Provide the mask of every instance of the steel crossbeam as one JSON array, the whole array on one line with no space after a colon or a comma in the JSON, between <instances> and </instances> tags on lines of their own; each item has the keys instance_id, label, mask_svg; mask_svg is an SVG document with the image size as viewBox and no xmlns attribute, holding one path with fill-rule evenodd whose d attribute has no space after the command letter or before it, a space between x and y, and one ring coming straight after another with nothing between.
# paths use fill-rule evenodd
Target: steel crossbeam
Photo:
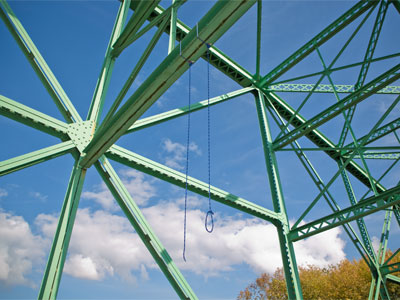
<instances>
[{"instance_id":1,"label":"steel crossbeam","mask_svg":"<svg viewBox=\"0 0 400 300\"><path fill-rule=\"evenodd\" d=\"M290 92L309 93L311 90L314 93L352 93L356 90L354 85L334 85L334 89L331 84L319 84L316 88L314 84L305 84L283 83L280 84L274 84L266 87L266 91L277 92ZM376 94L400 94L400 86L386 86L380 90L376 91Z\"/></svg>"},{"instance_id":2,"label":"steel crossbeam","mask_svg":"<svg viewBox=\"0 0 400 300\"><path fill-rule=\"evenodd\" d=\"M45 114L31 108L8 98L4 96L0 95L0 114L16 121L24 124L64 140L68 139L68 124L58 120Z\"/></svg>"},{"instance_id":3,"label":"steel crossbeam","mask_svg":"<svg viewBox=\"0 0 400 300\"><path fill-rule=\"evenodd\" d=\"M400 203L400 185L387 190L376 196L373 196L357 203L357 204L339 211L330 215L303 225L291 230L290 235L289 233L290 240L295 241L302 239L330 229L368 215L380 210L396 205Z\"/></svg>"},{"instance_id":4,"label":"steel crossbeam","mask_svg":"<svg viewBox=\"0 0 400 300\"><path fill-rule=\"evenodd\" d=\"M61 156L65 154L73 152L75 149L75 144L71 141L67 141L59 144L48 147L35 151L0 162L0 176L1 176L20 170L45 161Z\"/></svg>"},{"instance_id":5,"label":"steel crossbeam","mask_svg":"<svg viewBox=\"0 0 400 300\"><path fill-rule=\"evenodd\" d=\"M105 155L112 160L113 160L138 170L142 172L171 183L180 187L184 188L186 183L186 178L185 174L158 163L118 146L114 145L110 149ZM222 190L215 187L211 186L211 199L227 205L249 214L270 222L274 223L281 218L279 214L239 197ZM188 190L189 190L202 196L208 197L208 184L189 176L188 179Z\"/></svg>"},{"instance_id":6,"label":"steel crossbeam","mask_svg":"<svg viewBox=\"0 0 400 300\"><path fill-rule=\"evenodd\" d=\"M245 88L232 92L227 93L222 95L195 103L190 105L190 112L188 106L183 107L178 109L174 109L163 113L140 119L131 126L126 133L128 133L159 124L182 116L208 107L208 105L212 106L240 96L250 92L254 90L253 86L248 88Z\"/></svg>"}]
</instances>

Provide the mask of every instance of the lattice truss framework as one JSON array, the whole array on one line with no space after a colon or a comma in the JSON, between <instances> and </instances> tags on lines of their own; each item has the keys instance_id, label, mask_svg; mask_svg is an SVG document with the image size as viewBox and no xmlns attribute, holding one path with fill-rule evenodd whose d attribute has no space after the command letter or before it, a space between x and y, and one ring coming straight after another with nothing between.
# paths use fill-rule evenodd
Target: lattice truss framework
<instances>
[{"instance_id":1,"label":"lattice truss framework","mask_svg":"<svg viewBox=\"0 0 400 300\"><path fill-rule=\"evenodd\" d=\"M260 76L261 2L256 0L218 1L202 18L193 30L177 19L177 10L185 1L177 0L167 9L160 7L158 1L123 1L120 6L87 118L82 119L25 30L7 3L1 0L0 16L57 106L65 120L61 121L0 95L0 111L2 115L61 139L59 144L0 162L0 176L70 153L75 161L38 298L56 298L86 172L89 167L94 166L154 259L181 299L198 299L153 231L110 163L110 159L181 187L185 187L185 175L114 144L123 135L188 114L187 106L149 117L138 119L189 68L185 58L195 62L200 58L205 59L207 48L203 41L213 44L253 5L258 5L256 73L252 74L244 69L214 46L210 48L210 64L243 87L241 89L210 99L211 106L251 92L255 97L268 177L274 209L270 210L215 187L211 186L211 199L272 223L277 229L289 299L303 299L293 244L294 242L338 226L342 227L370 268L372 275L370 298L389 299L386 281L400 282L400 278L392 274L400 268L385 258L390 222L394 218L400 226L400 185L385 187L380 183L400 159L400 147L366 146L390 134L400 141L396 131L400 126L400 118L388 122L384 119L398 106L400 87L391 85L400 79L400 64L394 65L372 80L366 81L369 68L376 62L395 57L400 55L396 53L385 57L375 57L374 53L387 10L392 9L400 13L400 1L360 1L266 75ZM320 192L294 225L290 226L278 172L276 155L277 151L294 151ZM124 49L154 27L158 28L105 118L100 122L102 109L116 58ZM394 101L365 136L355 137L352 121L357 104L375 94L392 94ZM333 65L369 16L375 20L363 61L340 67ZM169 52L164 60L123 105L120 105L133 82L163 33L170 34ZM307 137L316 147L307 150L323 152L337 163L338 169L329 182L323 182L298 140ZM330 65L326 65L318 48L358 18L363 20L344 45ZM325 69L321 72L279 81L280 77L309 55L317 52ZM306 120L299 111L310 96L316 93L332 93L338 101ZM383 230L378 252L374 251L363 217L386 209ZM319 127L340 114L345 120L337 145L327 138ZM353 67L359 67L359 75L355 85L335 85L331 76L334 72ZM341 209L328 189L339 176L349 197L348 207ZM316 203L323 199L328 203L333 213L305 224L301 223ZM373 178L367 164L368 159L394 160L379 178ZM277 92L305 93L306 99L295 110ZM208 184L189 176L187 189L202 196L208 196ZM349 179L349 173L369 189L364 196L357 199ZM269 126L273 119L282 131L274 139ZM316 84L294 83L313 76L320 76ZM207 100L191 106L193 112L207 107ZM352 142L344 145L347 136L352 136ZM127 21L128 9L135 11ZM356 220L357 231L349 222ZM324 78L329 80L329 84L321 84ZM176 40L180 42L180 47L175 47Z\"/></svg>"}]
</instances>

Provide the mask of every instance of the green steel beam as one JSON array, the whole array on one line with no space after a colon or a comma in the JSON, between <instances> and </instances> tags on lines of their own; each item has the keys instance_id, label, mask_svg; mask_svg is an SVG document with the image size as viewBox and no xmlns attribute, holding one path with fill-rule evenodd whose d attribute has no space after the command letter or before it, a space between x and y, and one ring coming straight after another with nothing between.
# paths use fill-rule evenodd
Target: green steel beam
<instances>
[{"instance_id":1,"label":"green steel beam","mask_svg":"<svg viewBox=\"0 0 400 300\"><path fill-rule=\"evenodd\" d=\"M170 29L169 38L168 54L175 48L176 40L176 32L177 14L177 8L175 7L173 7L171 11ZM177 0L172 0L172 5L174 5Z\"/></svg>"},{"instance_id":2,"label":"green steel beam","mask_svg":"<svg viewBox=\"0 0 400 300\"><path fill-rule=\"evenodd\" d=\"M79 167L78 160L74 166L68 186L58 223L55 235L43 278L38 297L40 299L56 299L64 265L75 219L84 180L86 174L86 170Z\"/></svg>"},{"instance_id":3,"label":"green steel beam","mask_svg":"<svg viewBox=\"0 0 400 300\"><path fill-rule=\"evenodd\" d=\"M399 152L395 153L382 153L376 152L378 153L372 152L364 152L362 156L365 159L377 159L392 160L396 160L400 159L400 154ZM362 157L358 154L357 154L352 158L355 159L359 159ZM344 156L342 157L346 158L349 156Z\"/></svg>"},{"instance_id":4,"label":"green steel beam","mask_svg":"<svg viewBox=\"0 0 400 300\"><path fill-rule=\"evenodd\" d=\"M68 124L42 113L29 107L12 100L4 96L0 95L0 114L4 116L49 134L59 138L65 140L69 139L67 132L68 128Z\"/></svg>"},{"instance_id":5,"label":"green steel beam","mask_svg":"<svg viewBox=\"0 0 400 300\"><path fill-rule=\"evenodd\" d=\"M52 72L29 36L18 19L5 0L0 0L0 18L3 20L13 37L16 41L46 89L49 93L61 113L67 122L77 122L82 121L80 116L72 104L70 100Z\"/></svg>"},{"instance_id":6,"label":"green steel beam","mask_svg":"<svg viewBox=\"0 0 400 300\"><path fill-rule=\"evenodd\" d=\"M385 265L380 268L383 275L389 274L397 272L400 272L400 262L396 262L398 263L388 264L390 265Z\"/></svg>"},{"instance_id":7,"label":"green steel beam","mask_svg":"<svg viewBox=\"0 0 400 300\"><path fill-rule=\"evenodd\" d=\"M128 79L119 93L116 99L115 99L103 121L105 123L107 123L113 115L118 108L121 103L128 92L131 86L153 50L160 38L163 31L168 23L168 19L165 18L148 44L145 50L132 71Z\"/></svg>"},{"instance_id":8,"label":"green steel beam","mask_svg":"<svg viewBox=\"0 0 400 300\"><path fill-rule=\"evenodd\" d=\"M369 144L377 140L394 131L400 128L400 118L398 118L382 126L375 130L375 132L371 135L370 135L365 143L365 145ZM343 148L355 148L354 143L350 143ZM357 138L357 143L359 143L359 141L364 140L366 136L364 136L358 139Z\"/></svg>"},{"instance_id":9,"label":"green steel beam","mask_svg":"<svg viewBox=\"0 0 400 300\"><path fill-rule=\"evenodd\" d=\"M121 2L114 25L106 52L102 67L96 86L89 110L87 120L91 120L98 124L101 114L110 81L115 61L115 57L111 57L112 46L120 35L126 19L130 5L130 0L126 0Z\"/></svg>"},{"instance_id":10,"label":"green steel beam","mask_svg":"<svg viewBox=\"0 0 400 300\"><path fill-rule=\"evenodd\" d=\"M257 113L263 146L266 166L271 194L271 196L275 212L281 214L282 218L281 222L277 227L284 272L287 290L289 299L303 299L302 293L297 265L292 241L289 240L288 235L290 230L289 227L289 222L285 205L276 158L273 148L272 138L268 121L267 112L263 95L260 91L255 97Z\"/></svg>"},{"instance_id":11,"label":"green steel beam","mask_svg":"<svg viewBox=\"0 0 400 300\"><path fill-rule=\"evenodd\" d=\"M303 84L283 83L280 84L275 84L271 85L266 88L267 91L276 92L289 92L308 93L312 91L315 93L334 93L334 90L331 84L319 84L316 88L314 84ZM378 94L400 94L400 86L387 86L376 92ZM355 90L354 85L334 85L336 93L353 93Z\"/></svg>"},{"instance_id":12,"label":"green steel beam","mask_svg":"<svg viewBox=\"0 0 400 300\"><path fill-rule=\"evenodd\" d=\"M392 254L384 263L384 265L387 265L399 252L400 254L400 248L399 248L393 253Z\"/></svg>"},{"instance_id":13,"label":"green steel beam","mask_svg":"<svg viewBox=\"0 0 400 300\"><path fill-rule=\"evenodd\" d=\"M81 161L81 166L87 168L92 164L117 141L119 137L125 133L129 128L189 67L189 65L183 57L195 61L208 49L203 41L209 43L213 43L219 39L255 2L255 0L243 0L241 1L218 1L203 18L199 22L196 29L191 31L184 40L182 40L180 49L175 48L166 58L136 91L115 114L106 124L102 123L92 140L85 150L86 154Z\"/></svg>"},{"instance_id":14,"label":"green steel beam","mask_svg":"<svg viewBox=\"0 0 400 300\"><path fill-rule=\"evenodd\" d=\"M275 68L262 78L258 86L262 87L265 85L274 81L311 53L318 47L319 47L344 28L371 7L371 6L376 5L376 1L360 1L327 27L312 39L293 54Z\"/></svg>"},{"instance_id":15,"label":"green steel beam","mask_svg":"<svg viewBox=\"0 0 400 300\"><path fill-rule=\"evenodd\" d=\"M162 113L148 117L140 119L131 126L126 133L134 132L135 131L152 126L174 119L182 116L208 107L208 100L204 100L196 103L190 106L190 112L188 106L172 110ZM250 92L255 89L252 87L248 87L250 88L245 88L231 92L209 99L209 105L212 106L240 96Z\"/></svg>"},{"instance_id":16,"label":"green steel beam","mask_svg":"<svg viewBox=\"0 0 400 300\"><path fill-rule=\"evenodd\" d=\"M67 153L71 153L75 148L75 144L71 141L67 141L48 147L19 156L6 160L0 162L0 177L10 173L41 163L49 160L63 155Z\"/></svg>"},{"instance_id":17,"label":"green steel beam","mask_svg":"<svg viewBox=\"0 0 400 300\"><path fill-rule=\"evenodd\" d=\"M160 0L140 0L138 5L123 31L118 38L113 44L112 47L113 47L112 56L116 57L129 45L127 41L130 37L135 35L153 11L157 6Z\"/></svg>"},{"instance_id":18,"label":"green steel beam","mask_svg":"<svg viewBox=\"0 0 400 300\"><path fill-rule=\"evenodd\" d=\"M235 62L220 50L214 46L211 46L209 49L210 64L222 72L243 87L247 87L251 85L252 81L253 81L252 76L248 71ZM177 41L181 41L188 35L191 30L191 28L178 19L177 22L177 33L176 37ZM149 21L152 22L166 12L166 10L159 6L158 6L149 17ZM202 56L203 59L208 60L206 52ZM168 26L165 30L165 33L169 34L169 29ZM134 5L132 3L130 8L134 9Z\"/></svg>"},{"instance_id":19,"label":"green steel beam","mask_svg":"<svg viewBox=\"0 0 400 300\"><path fill-rule=\"evenodd\" d=\"M371 62L378 40L381 30L386 13L388 6L388 0L382 0L380 4L376 18L371 35L364 58L364 62L361 67L360 73L354 88L356 90L360 89L364 84ZM342 132L340 136L338 144L343 145L349 130L349 127L352 120L355 112L356 106L351 106L346 115L349 122L345 122Z\"/></svg>"},{"instance_id":20,"label":"green steel beam","mask_svg":"<svg viewBox=\"0 0 400 300\"><path fill-rule=\"evenodd\" d=\"M124 185L107 159L103 155L95 165L96 168L103 180L110 190L114 197L146 247L174 289L181 299L198 299L164 247L141 212L139 208L132 198Z\"/></svg>"},{"instance_id":21,"label":"green steel beam","mask_svg":"<svg viewBox=\"0 0 400 300\"><path fill-rule=\"evenodd\" d=\"M400 203L400 185L393 188L389 189L376 196L373 196L361 201L356 204L332 214L314 221L308 223L291 230L289 236L292 241L296 241L336 227L343 224L357 219Z\"/></svg>"},{"instance_id":22,"label":"green steel beam","mask_svg":"<svg viewBox=\"0 0 400 300\"><path fill-rule=\"evenodd\" d=\"M373 80L361 88L333 105L329 107L289 133L274 141L274 145L275 149L284 147L292 141L298 139L317 127L320 126L341 113L345 110L355 105L382 88L400 78L400 64L397 65Z\"/></svg>"},{"instance_id":23,"label":"green steel beam","mask_svg":"<svg viewBox=\"0 0 400 300\"><path fill-rule=\"evenodd\" d=\"M260 72L261 51L261 40L262 20L262 0L257 0L257 35L256 54L256 71L255 76L254 76L256 80L259 80Z\"/></svg>"},{"instance_id":24,"label":"green steel beam","mask_svg":"<svg viewBox=\"0 0 400 300\"><path fill-rule=\"evenodd\" d=\"M106 154L107 157L113 160L130 167L183 188L185 188L186 182L186 178L185 174L143 157L137 154L118 146L114 145L110 149ZM222 190L215 187L211 186L211 199L267 221L271 222L274 224L281 219L280 215L276 213L251 202ZM188 190L208 198L208 184L192 177L188 177Z\"/></svg>"},{"instance_id":25,"label":"green steel beam","mask_svg":"<svg viewBox=\"0 0 400 300\"><path fill-rule=\"evenodd\" d=\"M400 284L400 277L394 275L388 274L387 276L386 274L386 279L398 284Z\"/></svg>"}]
</instances>

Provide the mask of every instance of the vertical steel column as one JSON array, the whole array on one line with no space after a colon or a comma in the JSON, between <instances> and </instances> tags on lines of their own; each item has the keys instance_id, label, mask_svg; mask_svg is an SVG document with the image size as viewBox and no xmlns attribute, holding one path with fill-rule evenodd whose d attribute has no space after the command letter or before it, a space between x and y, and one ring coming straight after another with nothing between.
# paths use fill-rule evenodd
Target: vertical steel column
<instances>
[{"instance_id":1,"label":"vertical steel column","mask_svg":"<svg viewBox=\"0 0 400 300\"><path fill-rule=\"evenodd\" d=\"M281 220L276 225L279 237L281 254L289 299L303 299L297 265L293 245L293 243L288 239L289 227L289 223L283 196L277 164L275 153L273 149L273 144L268 121L264 98L260 91L255 97L257 111L263 146L271 193L274 209L274 210L281 215Z\"/></svg>"},{"instance_id":2,"label":"vertical steel column","mask_svg":"<svg viewBox=\"0 0 400 300\"><path fill-rule=\"evenodd\" d=\"M172 0L171 17L170 26L169 43L168 54L175 48L176 38L177 12L177 7L173 4L175 4L176 0Z\"/></svg>"},{"instance_id":3,"label":"vertical steel column","mask_svg":"<svg viewBox=\"0 0 400 300\"><path fill-rule=\"evenodd\" d=\"M66 256L78 206L84 180L86 174L86 170L79 167L78 159L75 163L70 179L63 205L57 228L50 253L38 297L40 299L56 299Z\"/></svg>"}]
</instances>

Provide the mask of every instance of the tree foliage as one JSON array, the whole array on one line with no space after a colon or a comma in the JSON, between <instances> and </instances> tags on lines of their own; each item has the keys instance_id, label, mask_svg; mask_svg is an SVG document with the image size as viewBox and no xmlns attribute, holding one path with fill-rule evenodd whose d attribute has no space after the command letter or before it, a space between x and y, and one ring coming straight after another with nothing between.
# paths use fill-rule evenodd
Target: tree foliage
<instances>
[{"instance_id":1,"label":"tree foliage","mask_svg":"<svg viewBox=\"0 0 400 300\"><path fill-rule=\"evenodd\" d=\"M299 273L304 299L317 299L321 300L346 299L368 299L371 281L371 276L370 271L363 259L350 261L346 259L337 264L322 268L314 265L310 265L306 267L299 267ZM275 300L288 298L286 290L285 278L282 268L278 268L273 275L264 273L240 293L236 300ZM395 283L388 282L387 285L391 298L400 300L400 285ZM400 254L391 259L390 263L396 263L400 262ZM392 274L400 277L400 272ZM393 254L388 250L387 257Z\"/></svg>"}]
</instances>

